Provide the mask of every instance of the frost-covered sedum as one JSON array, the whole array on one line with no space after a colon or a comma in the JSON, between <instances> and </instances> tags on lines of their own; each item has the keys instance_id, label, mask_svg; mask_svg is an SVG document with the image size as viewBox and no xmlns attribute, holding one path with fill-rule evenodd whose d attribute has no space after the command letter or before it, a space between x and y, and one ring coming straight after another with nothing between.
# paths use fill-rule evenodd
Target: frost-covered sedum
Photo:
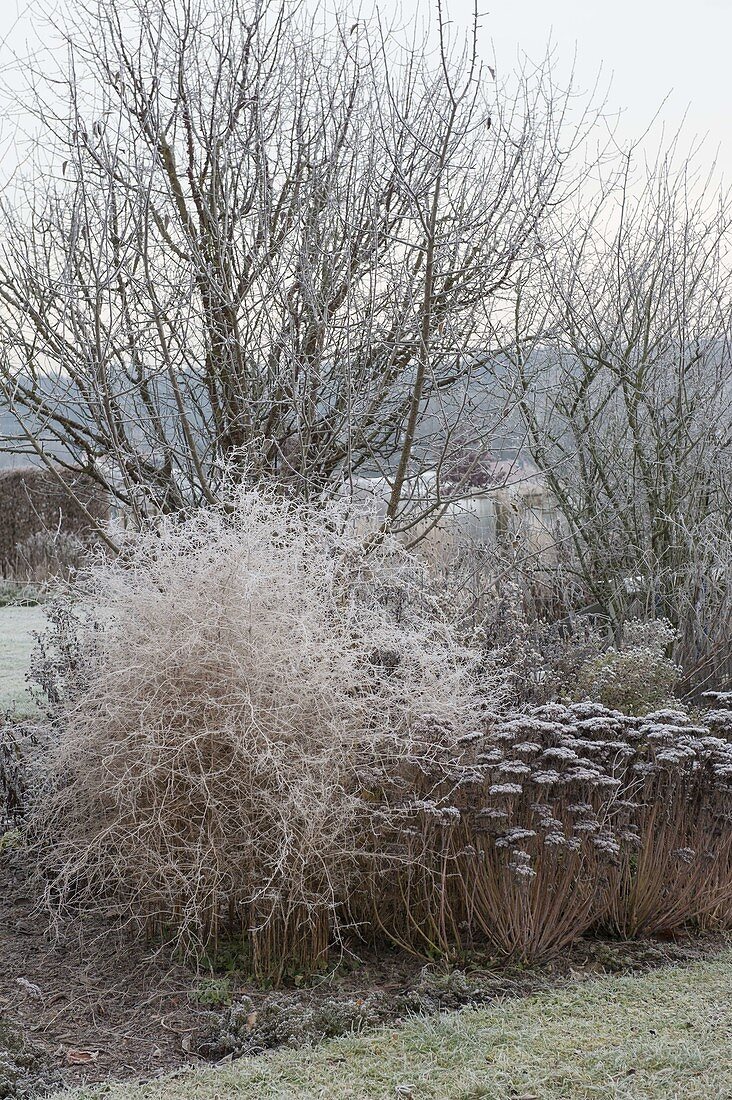
<instances>
[{"instance_id":1,"label":"frost-covered sedum","mask_svg":"<svg viewBox=\"0 0 732 1100\"><path fill-rule=\"evenodd\" d=\"M96 563L85 578L76 616L79 653L67 670L57 715L62 733L31 829L50 900L58 912L120 910L128 922L171 931L188 948L202 945L226 931L248 931L257 967L275 971L293 954L316 960L337 928L339 910L360 852L389 810L373 788L401 757L432 750L412 734L427 716L441 730L439 751L479 721L479 700L472 685L473 661L438 614L415 562L388 539L364 554L360 524L340 507L316 512L255 491L241 491L228 511L203 511L185 520L171 519L131 539L121 556Z\"/></svg>"}]
</instances>

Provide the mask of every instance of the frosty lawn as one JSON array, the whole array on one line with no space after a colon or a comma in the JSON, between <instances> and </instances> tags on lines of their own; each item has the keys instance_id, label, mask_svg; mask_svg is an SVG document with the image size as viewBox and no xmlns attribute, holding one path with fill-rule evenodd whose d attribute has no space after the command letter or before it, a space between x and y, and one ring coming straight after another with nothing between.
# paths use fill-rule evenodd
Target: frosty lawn
<instances>
[{"instance_id":1,"label":"frosty lawn","mask_svg":"<svg viewBox=\"0 0 732 1100\"><path fill-rule=\"evenodd\" d=\"M488 1009L469 1011L426 1020L413 1020L400 1029L380 1029L359 1037L332 1041L315 1049L284 1051L230 1064L223 1068L184 1073L135 1088L127 1084L57 1094L57 1100L80 1100L98 1096L113 1100L343 1100L394 1100L395 1096L420 1100L709 1100L728 1100L732 1093L732 951L715 960L687 967L662 969L642 975L596 980L555 992L507 1000Z\"/></svg>"},{"instance_id":2,"label":"frosty lawn","mask_svg":"<svg viewBox=\"0 0 732 1100\"><path fill-rule=\"evenodd\" d=\"M28 694L25 678L29 666L30 656L34 643L33 632L42 630L46 624L46 616L42 606L5 606L0 609L0 709L15 707L20 715L34 711L34 705Z\"/></svg>"}]
</instances>

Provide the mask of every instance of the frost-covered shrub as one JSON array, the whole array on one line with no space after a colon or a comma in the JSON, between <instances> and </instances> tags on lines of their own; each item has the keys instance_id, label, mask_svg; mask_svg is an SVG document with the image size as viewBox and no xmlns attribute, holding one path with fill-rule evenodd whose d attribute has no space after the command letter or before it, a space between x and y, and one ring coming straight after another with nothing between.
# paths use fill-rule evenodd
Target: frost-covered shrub
<instances>
[{"instance_id":1,"label":"frost-covered shrub","mask_svg":"<svg viewBox=\"0 0 732 1100\"><path fill-rule=\"evenodd\" d=\"M469 644L480 649L490 673L502 672L515 705L544 703L560 697L574 696L581 667L607 649L607 628L582 611L591 602L562 557L550 561L519 541L508 547L501 543L479 543L469 540L439 554L428 544L417 549L428 561L433 582L442 595L444 605Z\"/></svg>"},{"instance_id":2,"label":"frost-covered shrub","mask_svg":"<svg viewBox=\"0 0 732 1100\"><path fill-rule=\"evenodd\" d=\"M381 862L372 878L370 921L410 950L446 950L487 941L499 952L528 962L552 955L598 923L626 936L667 931L710 915L723 920L732 910L732 720L724 728L693 724L684 711L664 710L642 717L615 712L597 703L579 702L568 705L554 703L493 716L484 730L462 738L460 752L402 772L402 802L393 794L390 805L401 810L400 827L382 845L383 858L393 859L392 873L385 876Z\"/></svg>"},{"instance_id":3,"label":"frost-covered shrub","mask_svg":"<svg viewBox=\"0 0 732 1100\"><path fill-rule=\"evenodd\" d=\"M442 585L444 602L470 645L481 650L485 665L492 675L501 674L515 704L537 704L574 693L582 665L603 652L606 643L603 634L586 616L562 614L563 606L556 607L537 582L533 588L522 578L516 578L514 568L488 556L486 561L476 558L477 550L463 562L463 573L456 566L448 573L437 571L437 581ZM475 577L483 565L482 586Z\"/></svg>"},{"instance_id":4,"label":"frost-covered shrub","mask_svg":"<svg viewBox=\"0 0 732 1100\"><path fill-rule=\"evenodd\" d=\"M36 1046L19 1033L14 1031L4 1022L0 1022L0 1096L5 1100L32 1100L60 1089L63 1083L60 1073L52 1064L46 1052L41 1048Z\"/></svg>"},{"instance_id":5,"label":"frost-covered shrub","mask_svg":"<svg viewBox=\"0 0 732 1100\"><path fill-rule=\"evenodd\" d=\"M94 563L81 588L72 640L48 649L35 674L45 677L61 739L49 762L47 784L31 823L40 874L55 912L118 910L132 924L172 932L186 949L214 941L222 930L248 936L256 971L277 976L293 957L303 966L316 965L339 930L342 910L361 856L390 819L391 808L382 796L384 776L397 776L402 760L445 754L464 731L478 726L481 702L472 684L473 660L438 613L414 561L387 538L365 555L352 518L341 508L315 512L257 492L241 491L226 511L204 511L182 522L172 518L132 539L121 558ZM440 731L436 744L423 739L425 721ZM55 624L68 636L68 620Z\"/></svg>"},{"instance_id":6,"label":"frost-covered shrub","mask_svg":"<svg viewBox=\"0 0 732 1100\"><path fill-rule=\"evenodd\" d=\"M300 1047L343 1035L358 1033L367 1027L398 1021L417 1014L432 1014L490 1002L495 999L496 991L482 976L451 968L443 970L426 966L407 986L359 993L342 991L336 987L324 986L317 990L271 992L255 1000L246 996L231 1004L224 1013L215 1015L199 1043L198 1052L208 1057L217 1058L257 1054L280 1046Z\"/></svg>"},{"instance_id":7,"label":"frost-covered shrub","mask_svg":"<svg viewBox=\"0 0 732 1100\"><path fill-rule=\"evenodd\" d=\"M591 743L578 725L586 711L550 704L491 717L484 728L462 737L458 753L415 766L402 785L406 796L398 803L395 791L390 803L401 811L400 827L382 848L383 858L390 854L395 865L387 879L380 863L373 882L372 923L379 923L398 944L427 951L488 941L497 951L528 961L551 955L585 931L597 917L608 862L617 856L618 847L606 815L609 791L615 794L619 784L608 767L606 746L600 743L599 729L612 738L616 727L614 716L598 708L603 718Z\"/></svg>"},{"instance_id":8,"label":"frost-covered shrub","mask_svg":"<svg viewBox=\"0 0 732 1100\"><path fill-rule=\"evenodd\" d=\"M52 471L41 466L21 466L0 470L0 572L2 576L39 583L67 578L74 573L86 553L97 541L96 527L107 522L108 503L93 479L68 474L59 469Z\"/></svg>"},{"instance_id":9,"label":"frost-covered shrub","mask_svg":"<svg viewBox=\"0 0 732 1100\"><path fill-rule=\"evenodd\" d=\"M625 936L669 931L732 901L732 723L723 736L713 735L707 725L693 725L684 711L662 710L642 718L610 711L595 703L577 703L567 707L551 705L497 725L493 784L488 793L502 797L503 807L493 798L487 805L493 838L483 862L492 872L484 875L493 889L493 903L478 910L489 920L485 930L507 949L523 934L528 944L527 954L543 954L552 937L570 935L569 922L600 922ZM525 881L524 891L507 886L507 868ZM521 763L530 770L517 775Z\"/></svg>"},{"instance_id":10,"label":"frost-covered shrub","mask_svg":"<svg viewBox=\"0 0 732 1100\"><path fill-rule=\"evenodd\" d=\"M19 581L14 579L0 578L0 607L16 606L23 607L36 606L44 602L46 594L45 587L39 584Z\"/></svg>"},{"instance_id":11,"label":"frost-covered shrub","mask_svg":"<svg viewBox=\"0 0 732 1100\"><path fill-rule=\"evenodd\" d=\"M603 922L625 937L672 931L690 921L707 921L715 915L727 924L732 912L732 723L696 724L680 709L667 709L646 715L638 729L639 749L623 782L633 801L633 816L639 839L636 852L625 848L609 882L607 911Z\"/></svg>"},{"instance_id":12,"label":"frost-covered shrub","mask_svg":"<svg viewBox=\"0 0 732 1100\"><path fill-rule=\"evenodd\" d=\"M295 1048L347 1034L359 1033L364 1027L381 1024L390 1017L390 1002L386 996L377 992L360 997L340 994L334 991L326 998L314 996L310 993L272 993L257 1005L249 998L240 999L219 1019L214 1022L209 1035L204 1038L199 1051L209 1057L253 1055L282 1046Z\"/></svg>"},{"instance_id":13,"label":"frost-covered shrub","mask_svg":"<svg viewBox=\"0 0 732 1100\"><path fill-rule=\"evenodd\" d=\"M673 689L679 678L681 670L665 653L676 637L675 629L665 620L640 621L635 619L625 625L622 645L619 649L612 647L587 661L579 671L575 698L597 701L608 707L631 713L641 714L667 703L673 695Z\"/></svg>"},{"instance_id":14,"label":"frost-covered shrub","mask_svg":"<svg viewBox=\"0 0 732 1100\"><path fill-rule=\"evenodd\" d=\"M28 678L30 693L53 725L57 719L62 721L65 712L86 689L86 671L89 666L88 655L94 644L94 635L99 626L92 606L85 609L75 604L72 597L67 594L50 600L46 607L47 629L38 636L31 657Z\"/></svg>"},{"instance_id":15,"label":"frost-covered shrub","mask_svg":"<svg viewBox=\"0 0 732 1100\"><path fill-rule=\"evenodd\" d=\"M16 562L14 573L15 578L23 577L37 584L42 583L67 581L81 568L90 550L90 545L76 534L60 531L34 531L15 546Z\"/></svg>"}]
</instances>

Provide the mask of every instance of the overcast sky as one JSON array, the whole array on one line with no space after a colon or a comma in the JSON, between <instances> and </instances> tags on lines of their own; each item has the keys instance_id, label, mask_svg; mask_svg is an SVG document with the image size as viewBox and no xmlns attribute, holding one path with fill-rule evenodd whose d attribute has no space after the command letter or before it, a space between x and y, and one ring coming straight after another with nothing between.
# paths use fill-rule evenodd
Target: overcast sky
<instances>
[{"instance_id":1,"label":"overcast sky","mask_svg":"<svg viewBox=\"0 0 732 1100\"><path fill-rule=\"evenodd\" d=\"M643 132L667 95L661 114L668 130L675 131L686 115L685 133L689 139L706 135L705 149L709 158L717 154L727 182L732 181L732 151L730 55L732 48L732 0L694 0L693 4L674 0L483 0L481 47L487 58L494 54L498 69L507 72L521 50L534 59L542 56L551 37L563 62L568 67L576 50L578 82L585 87L591 86L601 65L605 80L613 78L608 105L621 112L620 137L628 140ZM32 27L27 0L0 0L0 65L6 73L13 54L21 54ZM472 0L447 0L454 21L467 25L472 11ZM433 6L425 0L404 0L403 9L407 15L418 6L422 16L431 12ZM4 157L12 159L12 150L3 150ZM384 4L385 11L394 11L394 4ZM56 0L61 9L66 0Z\"/></svg>"},{"instance_id":2,"label":"overcast sky","mask_svg":"<svg viewBox=\"0 0 732 1100\"><path fill-rule=\"evenodd\" d=\"M498 66L510 66L519 49L534 57L542 52L550 36L568 63L576 47L578 78L588 87L600 66L612 82L609 105L622 112L620 127L625 139L641 134L668 95L661 114L668 128L675 132L686 115L685 131L689 138L706 135L709 157L718 151L726 179L732 180L732 87L730 53L732 49L732 0L696 0L692 3L677 0L484 0L487 12L482 21L486 38L492 38ZM464 19L471 8L469 0L455 0L454 11Z\"/></svg>"}]
</instances>

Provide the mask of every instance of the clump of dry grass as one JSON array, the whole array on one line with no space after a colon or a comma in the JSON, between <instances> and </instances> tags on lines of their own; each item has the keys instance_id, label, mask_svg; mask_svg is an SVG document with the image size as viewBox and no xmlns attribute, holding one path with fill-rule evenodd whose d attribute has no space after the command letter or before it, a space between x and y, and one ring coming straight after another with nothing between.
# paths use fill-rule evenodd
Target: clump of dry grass
<instances>
[{"instance_id":1,"label":"clump of dry grass","mask_svg":"<svg viewBox=\"0 0 732 1100\"><path fill-rule=\"evenodd\" d=\"M121 558L96 563L87 576L71 664L63 665L72 685L55 685L55 718L62 731L30 829L38 866L54 914L119 911L130 924L173 934L188 951L237 931L249 937L256 972L277 977L286 965L315 966L342 929L344 903L363 852L391 815L389 803L367 796L406 758L428 751L418 732L427 713L439 723L441 741L435 753L479 721L480 700L472 684L472 655L458 645L448 624L435 613L414 562L388 540L365 557L348 514L337 508L316 513L256 492L241 492L228 512L202 512L182 522L170 520L135 538Z\"/></svg>"}]
</instances>

